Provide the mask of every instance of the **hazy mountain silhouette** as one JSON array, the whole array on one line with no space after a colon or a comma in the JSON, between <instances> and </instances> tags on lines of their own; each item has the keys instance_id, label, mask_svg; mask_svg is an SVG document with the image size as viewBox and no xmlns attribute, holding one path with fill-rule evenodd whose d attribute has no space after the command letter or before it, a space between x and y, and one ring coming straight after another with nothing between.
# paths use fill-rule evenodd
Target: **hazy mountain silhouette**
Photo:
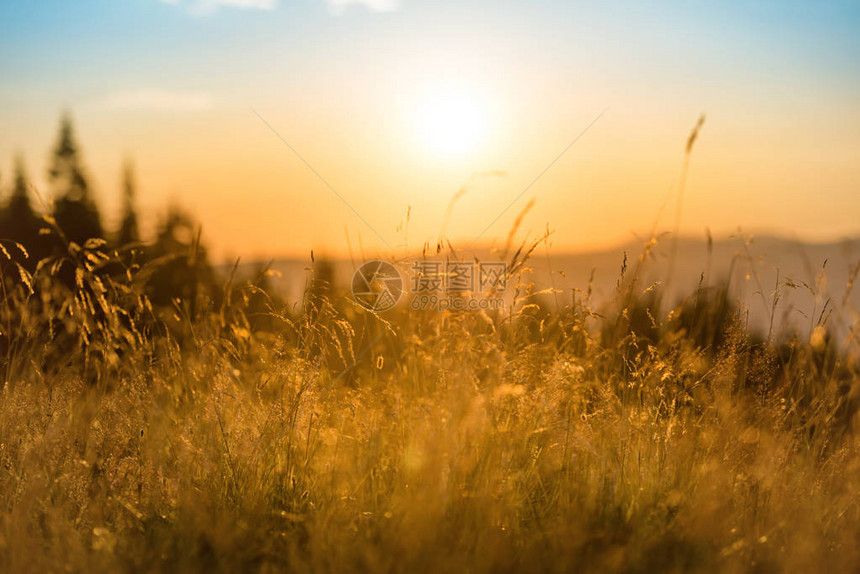
<instances>
[{"instance_id":1,"label":"hazy mountain silhouette","mask_svg":"<svg viewBox=\"0 0 860 574\"><path fill-rule=\"evenodd\" d=\"M853 289L845 295L849 279L860 263L860 237L829 243L810 243L772 236L732 237L710 242L706 239L680 238L677 247L677 261L672 279L667 280L672 242L666 236L657 242L642 265L640 284L642 290L658 282L664 298L664 309L696 291L698 285L713 286L728 281L731 293L748 313L750 327L764 334L769 330L772 316L775 332L788 323L804 334L830 309L839 309L844 305L860 307L860 290ZM536 289L555 288L558 294L541 296L541 301L551 307L569 304L574 290L585 292L591 287L593 306L600 307L614 296L626 252L628 276L634 271L643 252L645 241L631 241L625 244L599 251L576 253L565 253L540 246L526 265L531 269L522 279L523 283L533 282ZM270 268L282 275L272 279L272 290L299 304L305 289L312 281L314 264L308 259L286 258L273 261ZM357 267L366 259L341 259L329 260L335 284L345 289ZM828 325L843 336L848 326L834 322L845 320L845 313L834 313ZM239 265L239 273L250 274L260 263L248 262ZM481 260L499 260L499 255L488 249L478 256ZM447 252L443 251L439 256L428 255L428 259L445 259ZM778 287L780 293L774 307L774 296Z\"/></svg>"}]
</instances>

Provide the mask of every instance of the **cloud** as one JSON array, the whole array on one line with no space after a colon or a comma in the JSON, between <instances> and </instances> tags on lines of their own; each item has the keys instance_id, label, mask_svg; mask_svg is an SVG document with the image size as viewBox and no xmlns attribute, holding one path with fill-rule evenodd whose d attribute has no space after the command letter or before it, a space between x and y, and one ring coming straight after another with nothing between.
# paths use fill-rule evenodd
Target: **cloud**
<instances>
[{"instance_id":1,"label":"cloud","mask_svg":"<svg viewBox=\"0 0 860 574\"><path fill-rule=\"evenodd\" d=\"M211 14L222 7L228 7L244 9L272 10L277 7L279 0L158 0L163 3L173 5L187 5L191 13L198 16ZM363 7L373 12L390 12L399 9L401 0L325 0L330 14L341 15L352 5Z\"/></svg>"},{"instance_id":2,"label":"cloud","mask_svg":"<svg viewBox=\"0 0 860 574\"><path fill-rule=\"evenodd\" d=\"M119 91L108 94L102 101L103 105L111 109L134 110L149 110L189 112L207 110L215 107L213 98L208 93L177 92L155 89L145 89L133 91Z\"/></svg>"},{"instance_id":3,"label":"cloud","mask_svg":"<svg viewBox=\"0 0 860 574\"><path fill-rule=\"evenodd\" d=\"M223 7L228 7L244 9L272 10L277 6L278 0L192 0L188 1L180 0L160 0L162 3L174 5L184 4L188 5L191 13L198 15L204 15L212 13Z\"/></svg>"},{"instance_id":4,"label":"cloud","mask_svg":"<svg viewBox=\"0 0 860 574\"><path fill-rule=\"evenodd\" d=\"M326 0L331 13L338 15L343 14L346 9L349 5L356 5L363 6L374 12L388 12L397 10L399 7L399 0Z\"/></svg>"}]
</instances>

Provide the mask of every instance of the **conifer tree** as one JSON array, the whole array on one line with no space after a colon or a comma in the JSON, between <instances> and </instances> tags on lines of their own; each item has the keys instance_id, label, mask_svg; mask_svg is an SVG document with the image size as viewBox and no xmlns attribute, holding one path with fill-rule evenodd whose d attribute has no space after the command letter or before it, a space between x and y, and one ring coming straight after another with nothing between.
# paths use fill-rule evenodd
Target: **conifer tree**
<instances>
[{"instance_id":1,"label":"conifer tree","mask_svg":"<svg viewBox=\"0 0 860 574\"><path fill-rule=\"evenodd\" d=\"M136 192L135 189L133 168L130 162L127 162L124 168L123 177L122 217L117 236L117 241L119 246L124 246L129 244L138 243L140 239L137 214L134 206Z\"/></svg>"},{"instance_id":2,"label":"conifer tree","mask_svg":"<svg viewBox=\"0 0 860 574\"><path fill-rule=\"evenodd\" d=\"M31 256L27 258L21 258L20 263L31 270L39 259L46 255L43 241L39 234L41 224L40 219L33 209L30 200L26 172L23 160L19 158L15 162L13 188L7 204L0 217L0 237L22 244Z\"/></svg>"},{"instance_id":3,"label":"conifer tree","mask_svg":"<svg viewBox=\"0 0 860 574\"><path fill-rule=\"evenodd\" d=\"M58 140L53 152L51 168L49 172L49 179L53 187L55 200L54 217L69 241L73 241L80 244L91 238L101 238L103 234L98 209L92 197L81 162L78 145L75 139L71 117L66 113L62 118Z\"/></svg>"}]
</instances>

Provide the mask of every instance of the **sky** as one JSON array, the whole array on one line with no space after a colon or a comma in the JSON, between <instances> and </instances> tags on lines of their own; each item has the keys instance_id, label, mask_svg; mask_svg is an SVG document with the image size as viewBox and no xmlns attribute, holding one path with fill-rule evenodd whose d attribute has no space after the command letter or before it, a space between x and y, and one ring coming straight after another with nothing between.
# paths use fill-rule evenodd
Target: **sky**
<instances>
[{"instance_id":1,"label":"sky","mask_svg":"<svg viewBox=\"0 0 860 574\"><path fill-rule=\"evenodd\" d=\"M143 230L150 235L171 201L193 212L216 256L277 257L321 253L416 249L444 234L459 246L504 241L521 211L533 200L518 236L553 230L553 249L574 251L605 248L658 229L673 229L686 138L702 112L707 118L691 155L680 228L687 235L779 234L815 242L860 236L860 2L658 2L339 0L47 0L0 3L0 197L8 194L14 157L22 156L40 197L51 197L45 175L62 111L71 112L91 183L109 229L117 224L123 161L134 162Z\"/></svg>"}]
</instances>

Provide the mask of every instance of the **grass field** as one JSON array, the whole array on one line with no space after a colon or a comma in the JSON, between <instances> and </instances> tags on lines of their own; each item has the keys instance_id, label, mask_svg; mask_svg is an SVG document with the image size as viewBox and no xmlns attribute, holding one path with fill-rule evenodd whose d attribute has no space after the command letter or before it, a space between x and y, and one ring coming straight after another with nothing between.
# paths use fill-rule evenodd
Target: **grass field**
<instances>
[{"instance_id":1,"label":"grass field","mask_svg":"<svg viewBox=\"0 0 860 574\"><path fill-rule=\"evenodd\" d=\"M199 296L176 301L172 309L153 307L142 294L135 272L100 275L106 257L96 244L72 249L64 269L75 269L73 286L64 285L51 261L13 281L6 272L0 307L2 397L0 401L0 570L8 572L110 571L479 572L522 571L569 572L852 572L860 562L860 451L855 437L860 391L856 310L831 302L832 316L855 328L844 341L832 338L824 312L809 329L757 337L745 329L744 312L719 285L704 285L682 303L660 301L660 289L641 284L635 256L619 277L616 301L606 308L592 309L586 292L578 293L562 313L551 313L521 284L513 307L491 312L414 312L403 306L378 316L357 307L338 288L315 284L299 306L267 299L251 282L227 281L218 303ZM528 262L510 261L512 270L524 270Z\"/></svg>"}]
</instances>

